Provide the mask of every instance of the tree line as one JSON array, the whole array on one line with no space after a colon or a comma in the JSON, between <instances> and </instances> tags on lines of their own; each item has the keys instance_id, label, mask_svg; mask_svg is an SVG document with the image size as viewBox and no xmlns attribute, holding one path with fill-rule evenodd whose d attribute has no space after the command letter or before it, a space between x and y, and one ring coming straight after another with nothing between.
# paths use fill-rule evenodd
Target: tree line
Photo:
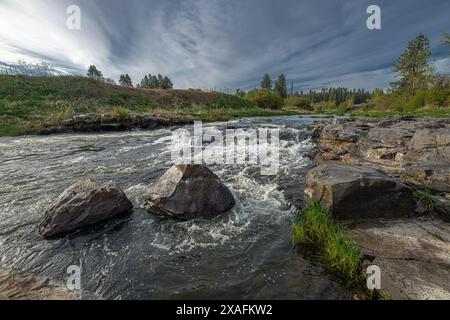
<instances>
[{"instance_id":1,"label":"tree line","mask_svg":"<svg viewBox=\"0 0 450 320\"><path fill-rule=\"evenodd\" d=\"M164 90L173 89L173 84L169 77L167 76L163 76L160 74L156 75L152 75L150 74L145 76L137 86L138 88L155 89L162 89Z\"/></svg>"},{"instance_id":2,"label":"tree line","mask_svg":"<svg viewBox=\"0 0 450 320\"><path fill-rule=\"evenodd\" d=\"M166 90L173 89L173 83L168 76L164 76L160 74L154 75L148 74L150 75L145 75L141 82L136 85L137 88L152 89L161 89ZM116 84L114 80L104 77L102 72L94 65L91 65L88 70L87 75L90 78L112 84ZM134 86L131 77L127 74L122 74L119 78L119 82L120 86L133 88Z\"/></svg>"},{"instance_id":3,"label":"tree line","mask_svg":"<svg viewBox=\"0 0 450 320\"><path fill-rule=\"evenodd\" d=\"M319 91L315 91L311 90L305 94L303 91L294 93L294 96L304 97L311 103L330 102L334 102L338 105L344 102L351 100L354 104L358 105L363 103L367 101L371 97L371 93L364 89L350 89L342 87L333 87L329 88L324 88Z\"/></svg>"},{"instance_id":4,"label":"tree line","mask_svg":"<svg viewBox=\"0 0 450 320\"><path fill-rule=\"evenodd\" d=\"M282 73L274 83L269 74L266 73L261 82L261 90L269 91L276 94L284 99L288 97L301 98L309 104L311 105L316 103L327 102L334 102L336 106L345 102L352 101L353 104L361 104L367 101L371 97L371 93L369 91L362 89L350 89L342 87L338 87L324 88L319 91L310 90L309 92L298 91L294 92L293 85L290 93L288 93L286 76ZM244 96L244 94L240 89L235 93L238 95Z\"/></svg>"}]
</instances>

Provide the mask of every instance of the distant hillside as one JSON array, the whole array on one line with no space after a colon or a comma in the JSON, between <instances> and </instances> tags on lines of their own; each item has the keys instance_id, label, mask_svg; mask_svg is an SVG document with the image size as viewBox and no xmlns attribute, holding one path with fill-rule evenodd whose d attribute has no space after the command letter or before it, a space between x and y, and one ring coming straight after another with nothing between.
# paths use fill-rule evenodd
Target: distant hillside
<instances>
[{"instance_id":1,"label":"distant hillside","mask_svg":"<svg viewBox=\"0 0 450 320\"><path fill-rule=\"evenodd\" d=\"M41 123L49 121L60 122L75 114L122 112L132 112L137 113L146 112L167 117L182 117L189 116L206 121L219 120L225 120L231 117L264 114L264 111L257 109L252 102L235 96L222 93L187 90L155 90L127 88L108 84L88 78L71 76L47 77L9 76L0 75L0 135L11 135L22 134L31 126L37 126Z\"/></svg>"}]
</instances>

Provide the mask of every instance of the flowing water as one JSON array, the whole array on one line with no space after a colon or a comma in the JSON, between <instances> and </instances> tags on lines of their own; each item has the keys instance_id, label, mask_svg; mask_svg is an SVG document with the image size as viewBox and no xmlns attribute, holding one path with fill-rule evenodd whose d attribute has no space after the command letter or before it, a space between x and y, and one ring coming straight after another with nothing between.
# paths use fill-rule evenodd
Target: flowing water
<instances>
[{"instance_id":1,"label":"flowing water","mask_svg":"<svg viewBox=\"0 0 450 320\"><path fill-rule=\"evenodd\" d=\"M324 271L324 266L292 245L290 231L292 220L299 211L292 205L301 202L305 174L311 164L307 156L313 147L306 127L312 120L295 116L239 120L230 123L214 124L216 128L232 127L249 128L259 126L281 128L280 170L277 176L261 176L257 165L226 166L214 165L210 167L232 191L237 201L235 208L227 214L213 220L175 221L154 216L147 212L142 196L148 186L161 176L172 164L171 153L177 141L173 139L175 129L104 134L37 136L0 139L0 270L5 268L51 278L62 282L66 280L68 266L77 265L82 267L82 289L101 299L348 299L351 294ZM37 227L43 217L45 210L62 191L86 175L100 181L116 181L135 205L134 212L126 218L112 221L74 233L59 239L45 240L38 234Z\"/></svg>"}]
</instances>

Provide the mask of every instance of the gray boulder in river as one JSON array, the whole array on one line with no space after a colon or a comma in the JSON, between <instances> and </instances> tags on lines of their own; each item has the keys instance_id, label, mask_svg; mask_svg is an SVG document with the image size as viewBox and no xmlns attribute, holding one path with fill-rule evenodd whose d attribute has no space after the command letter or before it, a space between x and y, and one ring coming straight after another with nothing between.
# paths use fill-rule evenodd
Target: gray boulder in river
<instances>
[{"instance_id":1,"label":"gray boulder in river","mask_svg":"<svg viewBox=\"0 0 450 320\"><path fill-rule=\"evenodd\" d=\"M127 213L134 207L121 189L116 184L112 182L101 184L93 182L90 178L85 178L68 188L59 196L51 207L46 212L44 220L39 227L40 234L47 238L66 233L77 229L121 216Z\"/></svg>"},{"instance_id":2,"label":"gray boulder in river","mask_svg":"<svg viewBox=\"0 0 450 320\"><path fill-rule=\"evenodd\" d=\"M320 201L332 211L333 215L339 218L383 218L406 217L415 212L415 202L412 190L407 186L396 179L390 177L372 168L344 165L322 165L311 170L307 176L307 186L305 190L305 200Z\"/></svg>"},{"instance_id":3,"label":"gray boulder in river","mask_svg":"<svg viewBox=\"0 0 450 320\"><path fill-rule=\"evenodd\" d=\"M144 198L148 200L163 213L184 219L205 218L212 218L222 214L232 209L236 202L230 190L221 182L219 178L206 167L199 165L176 165L171 168L154 184L149 189Z\"/></svg>"}]
</instances>

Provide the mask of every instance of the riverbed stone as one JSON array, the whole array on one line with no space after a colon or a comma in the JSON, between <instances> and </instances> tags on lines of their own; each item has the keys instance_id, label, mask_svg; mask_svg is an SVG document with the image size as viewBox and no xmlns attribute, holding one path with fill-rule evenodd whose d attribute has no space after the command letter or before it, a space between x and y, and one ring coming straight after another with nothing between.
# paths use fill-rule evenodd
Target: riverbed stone
<instances>
[{"instance_id":1,"label":"riverbed stone","mask_svg":"<svg viewBox=\"0 0 450 320\"><path fill-rule=\"evenodd\" d=\"M344 219L349 218L379 218L406 217L413 213L415 208L415 203L412 190L407 186L396 179L390 177L383 173L371 168L345 165L332 165L322 165L313 169L308 173L306 182L305 197L305 201L320 201L328 208L329 208L334 216Z\"/></svg>"},{"instance_id":2,"label":"riverbed stone","mask_svg":"<svg viewBox=\"0 0 450 320\"><path fill-rule=\"evenodd\" d=\"M205 218L212 218L225 213L233 208L236 202L232 193L220 180L217 176L206 167L199 165L176 165L171 168L154 184L149 189L145 196L145 198L158 208L161 213L184 219Z\"/></svg>"},{"instance_id":3,"label":"riverbed stone","mask_svg":"<svg viewBox=\"0 0 450 320\"><path fill-rule=\"evenodd\" d=\"M361 220L351 222L347 228L347 233L361 249L365 255L373 258L367 265L377 265L382 271L381 282L382 289L389 293L393 299L436 300L450 300L450 224L432 216L424 216L411 219L404 219L386 220L380 219L367 221Z\"/></svg>"},{"instance_id":4,"label":"riverbed stone","mask_svg":"<svg viewBox=\"0 0 450 320\"><path fill-rule=\"evenodd\" d=\"M101 184L93 181L89 178L85 178L65 190L56 200L46 212L44 220L39 227L40 234L47 238L67 233L83 227L90 226L104 221L122 216L128 213L134 207L125 194L115 183L111 182Z\"/></svg>"}]
</instances>

